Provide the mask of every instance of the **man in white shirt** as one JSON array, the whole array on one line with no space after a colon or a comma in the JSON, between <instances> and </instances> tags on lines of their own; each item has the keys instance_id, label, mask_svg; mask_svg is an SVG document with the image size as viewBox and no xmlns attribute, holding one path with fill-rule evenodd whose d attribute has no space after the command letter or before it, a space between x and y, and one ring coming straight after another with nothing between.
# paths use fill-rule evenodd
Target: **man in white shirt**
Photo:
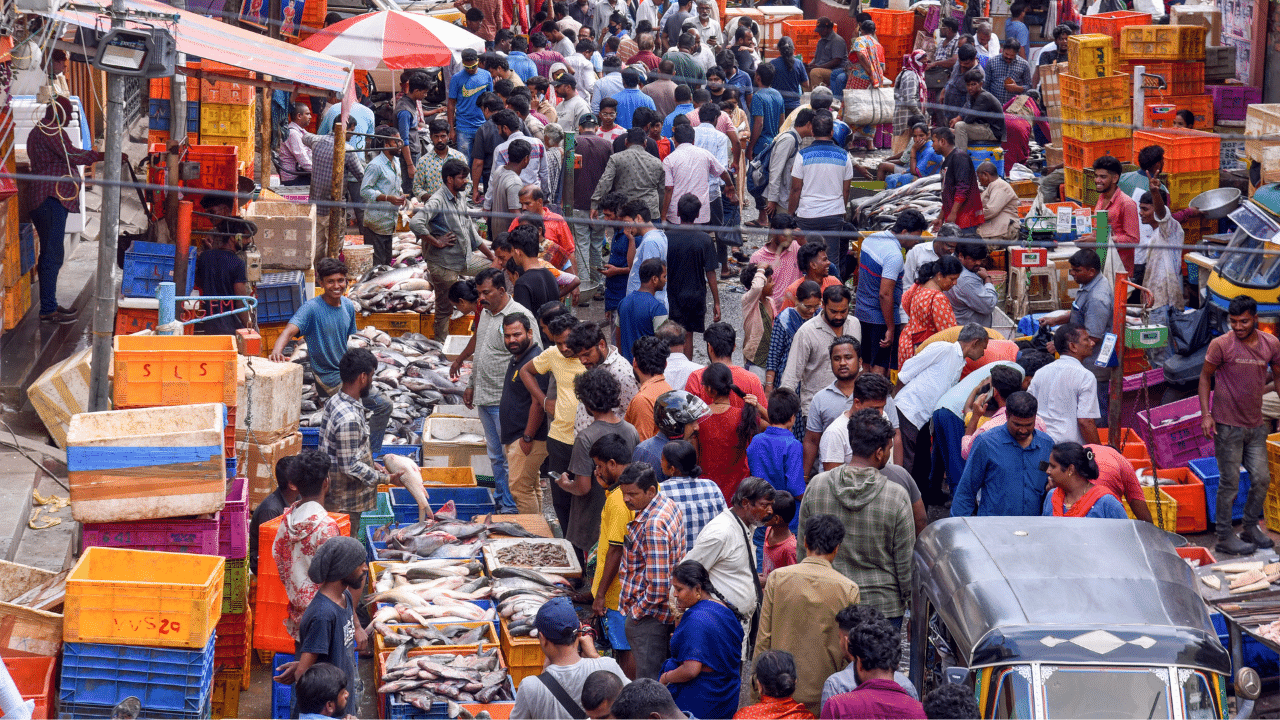
<instances>
[{"instance_id":1,"label":"man in white shirt","mask_svg":"<svg viewBox=\"0 0 1280 720\"><path fill-rule=\"evenodd\" d=\"M532 147L528 164L521 173L521 180L526 184L538 185L546 195L550 195L550 186L549 169L545 158L546 152L544 144L536 138L526 136L520 129L520 119L513 110L506 109L494 114L491 118L498 127L504 141L493 150L492 167L497 168L506 165L509 161L507 149L514 140L523 139Z\"/></svg>"},{"instance_id":2,"label":"man in white shirt","mask_svg":"<svg viewBox=\"0 0 1280 720\"><path fill-rule=\"evenodd\" d=\"M723 41L720 24L712 16L712 8L714 4L711 0L698 0L697 7L697 17L694 27L703 45L708 47L713 52L721 46Z\"/></svg>"},{"instance_id":3,"label":"man in white shirt","mask_svg":"<svg viewBox=\"0 0 1280 720\"><path fill-rule=\"evenodd\" d=\"M578 93L578 83L575 75L565 74L555 81L555 92L560 101L557 107L558 121L563 128L578 128L580 116L590 113L590 106Z\"/></svg>"},{"instance_id":4,"label":"man in white shirt","mask_svg":"<svg viewBox=\"0 0 1280 720\"><path fill-rule=\"evenodd\" d=\"M949 230L954 229L956 236L959 232L959 227L949 223L941 228L937 238L931 242L921 241L908 250L905 257L902 282L904 288L909 288L914 285L919 268L926 263L937 261L941 256L954 254L957 244L958 238L950 234Z\"/></svg>"},{"instance_id":5,"label":"man in white shirt","mask_svg":"<svg viewBox=\"0 0 1280 720\"><path fill-rule=\"evenodd\" d=\"M677 201L686 194L693 194L703 204L696 220L697 224L708 224L711 219L711 201L713 189L709 180L715 176L723 181L725 197L731 202L736 201L736 194L726 166L710 153L695 144L695 129L688 125L675 126L673 132L676 148L662 161L665 172L665 191L663 205L666 210L666 220L671 223L679 223L680 219L677 210Z\"/></svg>"},{"instance_id":6,"label":"man in white shirt","mask_svg":"<svg viewBox=\"0 0 1280 720\"><path fill-rule=\"evenodd\" d=\"M1055 329L1054 344L1059 354L1059 359L1040 369L1033 378L1027 390L1039 404L1038 416L1046 425L1048 435L1056 442L1075 442L1083 444L1100 444L1096 421L1100 416L1095 375L1082 364L1092 353L1095 341L1083 325L1069 322Z\"/></svg>"},{"instance_id":7,"label":"man in white shirt","mask_svg":"<svg viewBox=\"0 0 1280 720\"><path fill-rule=\"evenodd\" d=\"M979 360L985 352L988 342L987 331L980 325L972 322L961 329L956 343L939 342L931 343L906 362L898 372L898 381L902 386L895 399L899 416L899 429L903 451L902 464L910 473L922 490L927 504L942 504L941 487L932 481L931 433L929 428L932 416L941 398L960 379L966 360Z\"/></svg>"},{"instance_id":8,"label":"man in white shirt","mask_svg":"<svg viewBox=\"0 0 1280 720\"><path fill-rule=\"evenodd\" d=\"M579 91L587 97L591 96L595 85L598 79L590 55L596 50L593 42L589 40L579 40L575 46L575 52L567 56L565 61L575 80ZM577 124L561 126L567 128L576 128Z\"/></svg>"},{"instance_id":9,"label":"man in white shirt","mask_svg":"<svg viewBox=\"0 0 1280 720\"><path fill-rule=\"evenodd\" d=\"M605 671L616 675L624 686L630 682L614 658L601 658L597 652L591 635L579 633L581 623L570 601L564 597L551 599L537 611L533 624L538 631L538 641L547 661L543 671L574 703L574 707L567 707L537 674L526 678L519 684L511 714L511 718L543 718L567 720L576 717L585 717L578 703L586 679L596 671Z\"/></svg>"},{"instance_id":10,"label":"man in white shirt","mask_svg":"<svg viewBox=\"0 0 1280 720\"><path fill-rule=\"evenodd\" d=\"M811 122L813 143L798 152L792 165L791 186L788 207L801 231L843 231L848 198L849 182L854 176L854 163L846 150L835 144L832 138L834 119L830 112L817 111ZM827 237L828 256L842 271L848 248L848 238L840 236Z\"/></svg>"},{"instance_id":11,"label":"man in white shirt","mask_svg":"<svg viewBox=\"0 0 1280 720\"><path fill-rule=\"evenodd\" d=\"M995 57L1001 54L1001 41L993 32L990 23L986 22L982 22L975 26L975 47L980 57Z\"/></svg>"},{"instance_id":12,"label":"man in white shirt","mask_svg":"<svg viewBox=\"0 0 1280 720\"><path fill-rule=\"evenodd\" d=\"M674 320L667 320L655 330L655 335L665 341L670 350L664 375L667 382L675 390L684 390L689 377L693 372L703 369L704 365L691 361L684 351L686 343L686 329Z\"/></svg>"}]
</instances>

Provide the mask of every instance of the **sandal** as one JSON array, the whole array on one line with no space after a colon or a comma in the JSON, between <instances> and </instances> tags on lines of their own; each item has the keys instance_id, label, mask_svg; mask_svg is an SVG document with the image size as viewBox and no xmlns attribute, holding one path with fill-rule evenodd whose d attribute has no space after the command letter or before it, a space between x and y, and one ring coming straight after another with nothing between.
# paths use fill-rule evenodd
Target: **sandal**
<instances>
[{"instance_id":1,"label":"sandal","mask_svg":"<svg viewBox=\"0 0 1280 720\"><path fill-rule=\"evenodd\" d=\"M757 221L753 220L746 223L744 223L744 227L759 229L763 229L766 227Z\"/></svg>"}]
</instances>

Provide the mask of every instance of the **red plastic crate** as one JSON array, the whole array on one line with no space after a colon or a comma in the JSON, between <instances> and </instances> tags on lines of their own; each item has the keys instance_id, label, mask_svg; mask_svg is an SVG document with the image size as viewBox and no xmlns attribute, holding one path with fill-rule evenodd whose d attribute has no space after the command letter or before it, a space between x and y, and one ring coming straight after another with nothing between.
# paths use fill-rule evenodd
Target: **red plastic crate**
<instances>
[{"instance_id":1,"label":"red plastic crate","mask_svg":"<svg viewBox=\"0 0 1280 720\"><path fill-rule=\"evenodd\" d=\"M896 38L901 37L914 38L914 32L915 12L911 10L897 10L873 8L864 9L876 26L876 35L883 43L885 38Z\"/></svg>"},{"instance_id":2,"label":"red plastic crate","mask_svg":"<svg viewBox=\"0 0 1280 720\"><path fill-rule=\"evenodd\" d=\"M55 707L55 698L54 673L58 657L50 656L32 656L28 657L3 657L3 664L13 680L23 700L34 700L34 710L32 718L40 720L52 717L50 709Z\"/></svg>"},{"instance_id":3,"label":"red plastic crate","mask_svg":"<svg viewBox=\"0 0 1280 720\"><path fill-rule=\"evenodd\" d=\"M216 145L198 145L189 147L185 160L191 162L198 162L200 166L200 178L185 183L190 188L236 192L239 175L239 150L238 146Z\"/></svg>"},{"instance_id":4,"label":"red plastic crate","mask_svg":"<svg viewBox=\"0 0 1280 720\"><path fill-rule=\"evenodd\" d=\"M886 64L886 77L894 78L897 74L888 72L888 64L893 63L900 68L904 56L911 53L914 46L914 38L910 36L896 37L882 38L881 43L884 49Z\"/></svg>"},{"instance_id":5,"label":"red plastic crate","mask_svg":"<svg viewBox=\"0 0 1280 720\"><path fill-rule=\"evenodd\" d=\"M1205 75L1203 63L1179 62L1169 62L1167 63L1133 63L1143 65L1147 74L1159 75L1165 79L1166 88L1162 90L1144 83L1146 98L1166 98L1174 96L1199 95L1205 92ZM1239 118L1243 119L1243 109Z\"/></svg>"},{"instance_id":6,"label":"red plastic crate","mask_svg":"<svg viewBox=\"0 0 1280 720\"><path fill-rule=\"evenodd\" d=\"M1220 156L1221 138L1216 134L1194 130L1136 130L1133 136L1132 162L1136 163L1138 155L1143 148L1152 145L1164 147L1164 171L1171 174L1195 172L1204 172L1218 169L1221 164Z\"/></svg>"},{"instance_id":7,"label":"red plastic crate","mask_svg":"<svg viewBox=\"0 0 1280 720\"><path fill-rule=\"evenodd\" d=\"M1201 416L1198 397L1191 397L1183 400L1142 411L1137 414L1138 419L1137 430L1146 443L1157 466L1164 468L1184 467L1191 460L1212 456L1214 449L1213 438L1205 438L1200 426Z\"/></svg>"},{"instance_id":8,"label":"red plastic crate","mask_svg":"<svg viewBox=\"0 0 1280 720\"><path fill-rule=\"evenodd\" d=\"M282 518L276 518L261 524L259 531L259 549L256 589L253 605L255 618L253 624L253 648L256 650L294 654L294 642L285 630L284 621L287 616L288 598L273 559L271 549ZM350 517L344 513L328 513L338 524L340 534L351 536Z\"/></svg>"},{"instance_id":9,"label":"red plastic crate","mask_svg":"<svg viewBox=\"0 0 1280 720\"><path fill-rule=\"evenodd\" d=\"M216 79L206 79L201 85L200 99L202 103L245 105L252 104L256 98L256 87L220 77ZM231 78L253 78L253 72L207 59L200 62L200 68L206 71ZM326 3L318 2L316 4L324 7Z\"/></svg>"},{"instance_id":10,"label":"red plastic crate","mask_svg":"<svg viewBox=\"0 0 1280 720\"><path fill-rule=\"evenodd\" d=\"M1152 14L1128 11L1117 11L1087 16L1082 19L1081 28L1081 34L1103 34L1112 36L1115 49L1120 49L1120 32L1121 28L1132 25L1149 25L1152 20Z\"/></svg>"},{"instance_id":11,"label":"red plastic crate","mask_svg":"<svg viewBox=\"0 0 1280 720\"><path fill-rule=\"evenodd\" d=\"M235 458L235 441L236 409L234 406L226 406L226 421L224 425L224 458Z\"/></svg>"},{"instance_id":12,"label":"red plastic crate","mask_svg":"<svg viewBox=\"0 0 1280 720\"><path fill-rule=\"evenodd\" d=\"M244 559L248 554L248 532L250 513L247 492L248 480L242 477L232 480L224 509L220 513L219 554L228 559ZM234 422L229 419L228 423L234 435Z\"/></svg>"},{"instance_id":13,"label":"red plastic crate","mask_svg":"<svg viewBox=\"0 0 1280 720\"><path fill-rule=\"evenodd\" d=\"M132 334L144 330L153 330L158 322L158 310L118 307L116 313L115 334ZM198 312L183 312L182 321L190 320L199 314ZM195 325L185 325L183 335L194 335Z\"/></svg>"},{"instance_id":14,"label":"red plastic crate","mask_svg":"<svg viewBox=\"0 0 1280 720\"><path fill-rule=\"evenodd\" d=\"M212 519L179 518L121 523L86 523L82 525L83 547L112 547L163 552L210 555L217 555L219 542L219 521L216 514Z\"/></svg>"},{"instance_id":15,"label":"red plastic crate","mask_svg":"<svg viewBox=\"0 0 1280 720\"><path fill-rule=\"evenodd\" d=\"M1217 562L1215 556L1206 548L1198 546L1187 546L1174 549L1178 555L1185 559L1198 560L1201 566L1211 565Z\"/></svg>"},{"instance_id":16,"label":"red plastic crate","mask_svg":"<svg viewBox=\"0 0 1280 720\"><path fill-rule=\"evenodd\" d=\"M1205 532L1208 528L1205 489L1202 481L1187 467L1181 467L1156 471L1156 477L1175 480L1177 485L1161 485L1160 488L1166 492L1177 501L1178 514L1176 532L1183 534Z\"/></svg>"},{"instance_id":17,"label":"red plastic crate","mask_svg":"<svg viewBox=\"0 0 1280 720\"><path fill-rule=\"evenodd\" d=\"M252 608L247 608L244 613L223 615L217 626L217 635L215 649L215 671L230 669L240 670L249 663L253 634L253 619Z\"/></svg>"},{"instance_id":18,"label":"red plastic crate","mask_svg":"<svg viewBox=\"0 0 1280 720\"><path fill-rule=\"evenodd\" d=\"M1245 119L1248 105L1262 103L1262 95L1261 88L1256 87L1233 85L1222 85L1220 86L1210 86L1206 88L1208 94L1213 100L1213 106L1215 121L1220 121L1224 120L1237 121Z\"/></svg>"},{"instance_id":19,"label":"red plastic crate","mask_svg":"<svg viewBox=\"0 0 1280 720\"><path fill-rule=\"evenodd\" d=\"M1071 168L1091 168L1095 160L1101 157L1108 156L1115 157L1123 163L1128 162L1133 155L1132 148L1132 138L1125 138L1114 140L1098 141L1087 143L1070 138L1063 138L1063 154L1065 166Z\"/></svg>"},{"instance_id":20,"label":"red plastic crate","mask_svg":"<svg viewBox=\"0 0 1280 720\"><path fill-rule=\"evenodd\" d=\"M1205 94L1198 95L1183 95L1149 99L1145 103L1144 125L1148 127L1160 127L1152 113L1153 106L1160 105L1175 105L1175 111L1186 109L1191 111L1195 120L1195 128L1200 129L1212 127L1215 121L1212 96ZM1214 167L1220 167L1216 163Z\"/></svg>"}]
</instances>

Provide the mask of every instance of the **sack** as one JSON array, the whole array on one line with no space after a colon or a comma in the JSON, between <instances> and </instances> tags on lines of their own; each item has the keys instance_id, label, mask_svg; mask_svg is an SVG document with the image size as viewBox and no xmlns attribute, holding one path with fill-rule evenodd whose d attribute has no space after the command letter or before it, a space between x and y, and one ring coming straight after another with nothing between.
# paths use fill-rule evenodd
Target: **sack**
<instances>
[{"instance_id":1,"label":"sack","mask_svg":"<svg viewBox=\"0 0 1280 720\"><path fill-rule=\"evenodd\" d=\"M775 136L765 148L754 156L748 165L746 183L747 192L754 195L763 194L768 187L772 155L779 136ZM795 136L796 143L794 147L798 149L799 137ZM792 129L787 133L795 133Z\"/></svg>"},{"instance_id":2,"label":"sack","mask_svg":"<svg viewBox=\"0 0 1280 720\"><path fill-rule=\"evenodd\" d=\"M895 104L892 86L862 89L846 89L843 94L843 120L852 127L892 123Z\"/></svg>"},{"instance_id":3,"label":"sack","mask_svg":"<svg viewBox=\"0 0 1280 720\"><path fill-rule=\"evenodd\" d=\"M1213 309L1211 305L1191 312L1170 315L1169 322L1170 333L1169 348L1172 353L1182 356L1187 356L1208 345L1213 336Z\"/></svg>"},{"instance_id":4,"label":"sack","mask_svg":"<svg viewBox=\"0 0 1280 720\"><path fill-rule=\"evenodd\" d=\"M932 92L940 92L945 88L951 77L952 68L934 68L925 71L925 80L926 88Z\"/></svg>"}]
</instances>

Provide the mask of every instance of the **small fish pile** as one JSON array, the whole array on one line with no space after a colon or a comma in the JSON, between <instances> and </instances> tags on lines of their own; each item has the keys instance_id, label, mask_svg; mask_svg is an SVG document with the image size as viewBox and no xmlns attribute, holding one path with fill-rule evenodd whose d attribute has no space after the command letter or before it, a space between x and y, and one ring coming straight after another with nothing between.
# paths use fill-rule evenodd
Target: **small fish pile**
<instances>
[{"instance_id":1,"label":"small fish pile","mask_svg":"<svg viewBox=\"0 0 1280 720\"><path fill-rule=\"evenodd\" d=\"M391 646L410 644L414 648L441 646L475 645L481 642L487 635L486 627L493 627L489 624L472 627L456 624L438 625L384 625L378 626L377 630L382 636L385 644Z\"/></svg>"},{"instance_id":2,"label":"small fish pile","mask_svg":"<svg viewBox=\"0 0 1280 720\"><path fill-rule=\"evenodd\" d=\"M385 266L375 267L368 279L355 284L347 290L347 295L367 313L376 313L410 311L425 314L434 312L435 300L430 281L427 277L427 265L422 264L391 269Z\"/></svg>"},{"instance_id":3,"label":"small fish pile","mask_svg":"<svg viewBox=\"0 0 1280 720\"><path fill-rule=\"evenodd\" d=\"M496 550L496 556L503 564L508 566L561 568L568 567L570 563L564 548L556 544L531 542L519 542Z\"/></svg>"},{"instance_id":4,"label":"small fish pile","mask_svg":"<svg viewBox=\"0 0 1280 720\"><path fill-rule=\"evenodd\" d=\"M560 576L536 571L527 568L501 567L490 571L493 578L491 590L492 596L497 604L498 613L506 623L508 632L514 637L536 636L533 620L539 608L553 598L567 594L573 589L568 580Z\"/></svg>"},{"instance_id":5,"label":"small fish pile","mask_svg":"<svg viewBox=\"0 0 1280 720\"><path fill-rule=\"evenodd\" d=\"M426 520L404 527L394 528L389 524L374 531L373 541L386 543L386 547L375 551L379 560L409 562L424 558L475 558L492 533L511 537L530 538L539 537L519 525L509 522L461 522L456 519L456 509L451 500L435 513L434 520Z\"/></svg>"},{"instance_id":6,"label":"small fish pile","mask_svg":"<svg viewBox=\"0 0 1280 720\"><path fill-rule=\"evenodd\" d=\"M388 658L380 680L379 693L397 693L401 701L408 703L421 710L428 711L437 703L452 701L459 703L488 703L513 700L509 675L501 665L497 647L467 655L436 654L408 657L408 644L399 646Z\"/></svg>"},{"instance_id":7,"label":"small fish pile","mask_svg":"<svg viewBox=\"0 0 1280 720\"><path fill-rule=\"evenodd\" d=\"M861 230L880 230L890 228L897 219L897 215L905 209L912 208L919 210L929 222L938 217L941 211L941 175L930 175L916 180L902 187L886 190L868 197L849 200L850 214L855 225Z\"/></svg>"}]
</instances>

